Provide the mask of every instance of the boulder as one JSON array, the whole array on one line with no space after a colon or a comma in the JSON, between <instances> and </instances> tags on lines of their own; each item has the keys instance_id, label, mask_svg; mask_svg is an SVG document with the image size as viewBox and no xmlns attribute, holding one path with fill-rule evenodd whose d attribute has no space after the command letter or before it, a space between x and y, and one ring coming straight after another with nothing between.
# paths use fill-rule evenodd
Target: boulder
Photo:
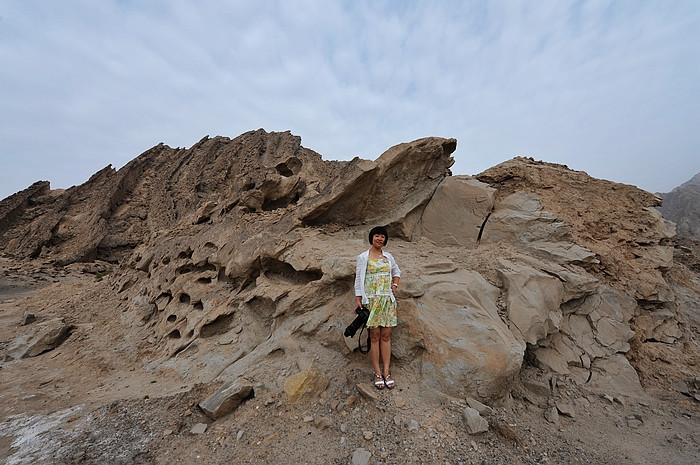
<instances>
[{"instance_id":1,"label":"boulder","mask_svg":"<svg viewBox=\"0 0 700 465\"><path fill-rule=\"evenodd\" d=\"M43 353L54 349L62 344L69 336L74 326L66 324L64 318L55 318L33 325L30 333L15 338L7 347L7 354L10 358L17 359L37 356Z\"/></svg>"},{"instance_id":2,"label":"boulder","mask_svg":"<svg viewBox=\"0 0 700 465\"><path fill-rule=\"evenodd\" d=\"M517 377L522 361L525 345L517 339L500 318L496 304L500 291L475 271L457 270L452 272L439 274L421 273L425 293L415 300L415 314L406 315L405 326L411 329L405 337L420 341L424 351L421 364L421 372L425 388L436 389L457 397L472 396L485 402L502 396Z\"/></svg>"},{"instance_id":3,"label":"boulder","mask_svg":"<svg viewBox=\"0 0 700 465\"><path fill-rule=\"evenodd\" d=\"M234 410L246 399L253 393L253 386L240 380L237 380L226 383L213 394L198 404L199 406L206 415L213 420L220 418L230 413Z\"/></svg>"},{"instance_id":4,"label":"boulder","mask_svg":"<svg viewBox=\"0 0 700 465\"><path fill-rule=\"evenodd\" d=\"M311 364L306 369L291 376L284 382L284 391L287 395L288 403L295 403L301 400L312 400L318 398L327 387L329 382L328 378L315 366Z\"/></svg>"}]
</instances>

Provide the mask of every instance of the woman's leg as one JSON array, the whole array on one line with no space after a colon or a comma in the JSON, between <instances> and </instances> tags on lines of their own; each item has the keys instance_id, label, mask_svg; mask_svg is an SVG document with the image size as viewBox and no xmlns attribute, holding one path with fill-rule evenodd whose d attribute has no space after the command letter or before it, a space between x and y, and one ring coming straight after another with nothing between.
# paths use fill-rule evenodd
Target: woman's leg
<instances>
[{"instance_id":1,"label":"woman's leg","mask_svg":"<svg viewBox=\"0 0 700 465\"><path fill-rule=\"evenodd\" d=\"M379 342L379 346L381 354L382 363L383 367L382 375L387 376L390 372L391 346L391 337L392 327L382 327L378 329L380 329ZM379 366L377 363L377 367Z\"/></svg>"},{"instance_id":2,"label":"woman's leg","mask_svg":"<svg viewBox=\"0 0 700 465\"><path fill-rule=\"evenodd\" d=\"M369 355L375 374L383 374L381 370L379 361L380 355L380 331L385 328L371 328L369 329L371 344Z\"/></svg>"}]
</instances>

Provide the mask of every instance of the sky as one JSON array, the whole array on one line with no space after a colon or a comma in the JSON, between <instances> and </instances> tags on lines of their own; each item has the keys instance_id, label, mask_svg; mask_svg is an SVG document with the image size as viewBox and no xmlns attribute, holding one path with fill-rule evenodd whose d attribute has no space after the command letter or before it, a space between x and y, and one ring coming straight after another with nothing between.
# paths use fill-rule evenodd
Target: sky
<instances>
[{"instance_id":1,"label":"sky","mask_svg":"<svg viewBox=\"0 0 700 465\"><path fill-rule=\"evenodd\" d=\"M50 180L52 188L66 188L83 183L94 173L110 164L117 169L160 142L173 147L190 147L205 136L235 137L249 130L290 131L326 160L375 159L393 145L429 136L454 137L458 142L452 174L474 175L516 156L526 156L583 171L594 177L634 185L652 192L668 192L700 171L700 0L569 1L565 0L438 1L232 0L0 0L0 200L40 180Z\"/></svg>"}]
</instances>

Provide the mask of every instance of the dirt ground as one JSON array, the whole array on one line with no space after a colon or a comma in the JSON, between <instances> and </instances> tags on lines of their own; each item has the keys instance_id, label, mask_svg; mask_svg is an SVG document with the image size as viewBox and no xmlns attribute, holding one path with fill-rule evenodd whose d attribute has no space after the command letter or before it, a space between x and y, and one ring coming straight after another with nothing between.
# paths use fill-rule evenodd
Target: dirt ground
<instances>
[{"instance_id":1,"label":"dirt ground","mask_svg":"<svg viewBox=\"0 0 700 465\"><path fill-rule=\"evenodd\" d=\"M61 316L73 327L69 338L57 348L32 358L0 360L0 461L5 464L239 464L278 463L333 464L363 463L412 464L513 464L559 463L632 464L696 464L700 457L700 402L680 392L677 382L696 379L700 373L696 364L697 328L693 327L683 344L645 344L632 349L632 357L648 396L641 398L596 395L527 365L523 367L521 382L502 403L483 415L491 425L486 433L468 435L463 417L467 401L423 391L415 378L417 371L408 366L395 366L396 389L377 391L370 386L371 370L363 354L353 353L318 401L289 405L284 395L255 385L254 394L232 413L212 423L196 405L220 387L220 383L186 381L175 374L148 371L148 355L140 351L140 330L127 326L115 310L119 304L108 280L101 276L1 258L0 263L0 357L10 343L30 327L19 325L25 312L37 314L38 322ZM544 396L527 386L530 379L554 385L555 396ZM555 405L571 407L569 416L561 413L550 423L544 414ZM373 396L362 395L361 386L366 385Z\"/></svg>"}]
</instances>

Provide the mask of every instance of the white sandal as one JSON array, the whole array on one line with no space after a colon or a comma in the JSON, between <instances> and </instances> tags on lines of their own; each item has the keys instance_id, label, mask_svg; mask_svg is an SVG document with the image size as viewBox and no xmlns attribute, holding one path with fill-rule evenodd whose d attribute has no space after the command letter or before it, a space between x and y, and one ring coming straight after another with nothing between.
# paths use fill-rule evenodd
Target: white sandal
<instances>
[{"instance_id":1,"label":"white sandal","mask_svg":"<svg viewBox=\"0 0 700 465\"><path fill-rule=\"evenodd\" d=\"M383 376L379 374L375 373L374 376L374 384L376 388L380 390L384 388L385 386L385 381Z\"/></svg>"},{"instance_id":2,"label":"white sandal","mask_svg":"<svg viewBox=\"0 0 700 465\"><path fill-rule=\"evenodd\" d=\"M391 374L390 373L385 376L384 379L384 381L387 388L390 389L394 389L395 387L395 382L393 379Z\"/></svg>"}]
</instances>

